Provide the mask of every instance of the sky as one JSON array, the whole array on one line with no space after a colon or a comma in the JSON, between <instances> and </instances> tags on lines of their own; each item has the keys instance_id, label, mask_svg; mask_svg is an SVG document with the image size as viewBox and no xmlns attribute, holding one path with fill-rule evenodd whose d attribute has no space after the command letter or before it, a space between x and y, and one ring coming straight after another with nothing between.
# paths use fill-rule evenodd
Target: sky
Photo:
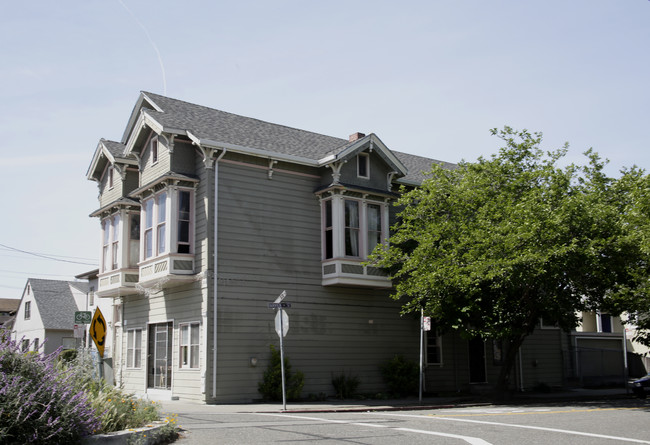
<instances>
[{"instance_id":1,"label":"sky","mask_svg":"<svg viewBox=\"0 0 650 445\"><path fill-rule=\"evenodd\" d=\"M547 0L540 2L513 0L339 1L279 0L269 1L35 0L5 3L0 18L0 187L5 208L0 237L0 298L19 298L29 277L68 280L97 267L100 249L100 225L89 214L98 208L98 186L85 175L100 138L120 140L140 91L148 91L253 118L346 139L352 132L375 133L391 149L451 162L471 161L497 153L502 144L488 130L505 126L544 133L543 148L551 150L570 143L566 162L584 162L583 152L591 148L610 161L607 172L616 177L621 168L635 165L650 170L650 0Z\"/></svg>"}]
</instances>

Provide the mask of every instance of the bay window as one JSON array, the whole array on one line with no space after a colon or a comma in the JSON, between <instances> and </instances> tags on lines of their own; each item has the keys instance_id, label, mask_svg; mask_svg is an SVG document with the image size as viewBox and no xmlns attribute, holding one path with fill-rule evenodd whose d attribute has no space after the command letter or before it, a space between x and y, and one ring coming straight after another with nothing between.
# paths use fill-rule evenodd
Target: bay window
<instances>
[{"instance_id":1,"label":"bay window","mask_svg":"<svg viewBox=\"0 0 650 445\"><path fill-rule=\"evenodd\" d=\"M366 259L376 245L381 244L387 237L387 208L385 203L374 202L363 199L353 199L334 197L322 201L323 224L323 259L329 259L339 257Z\"/></svg>"},{"instance_id":2,"label":"bay window","mask_svg":"<svg viewBox=\"0 0 650 445\"><path fill-rule=\"evenodd\" d=\"M392 286L385 271L366 262L375 247L388 238L388 205L385 198L380 196L371 197L367 194L349 192L345 193L334 193L321 200L322 254L322 284L326 286L335 285L368 286L378 288L386 288Z\"/></svg>"},{"instance_id":3,"label":"bay window","mask_svg":"<svg viewBox=\"0 0 650 445\"><path fill-rule=\"evenodd\" d=\"M191 253L191 192L186 190L179 190L178 195L178 225L177 248L177 253Z\"/></svg>"},{"instance_id":4,"label":"bay window","mask_svg":"<svg viewBox=\"0 0 650 445\"><path fill-rule=\"evenodd\" d=\"M143 201L142 207L144 212L142 232L143 254L143 260L169 253L190 254L193 250L193 191L184 189L169 188Z\"/></svg>"}]
</instances>

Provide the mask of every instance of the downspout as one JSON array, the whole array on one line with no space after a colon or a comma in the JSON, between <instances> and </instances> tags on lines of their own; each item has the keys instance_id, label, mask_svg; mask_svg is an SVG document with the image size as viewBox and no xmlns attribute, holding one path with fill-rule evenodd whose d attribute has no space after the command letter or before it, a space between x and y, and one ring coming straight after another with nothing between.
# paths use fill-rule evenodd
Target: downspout
<instances>
[{"instance_id":1,"label":"downspout","mask_svg":"<svg viewBox=\"0 0 650 445\"><path fill-rule=\"evenodd\" d=\"M213 255L214 259L213 270L213 353L213 370L212 393L212 398L216 400L217 392L217 319L218 274L218 196L219 162L226 153L227 149L224 147L222 151L216 159L214 166L214 226Z\"/></svg>"}]
</instances>

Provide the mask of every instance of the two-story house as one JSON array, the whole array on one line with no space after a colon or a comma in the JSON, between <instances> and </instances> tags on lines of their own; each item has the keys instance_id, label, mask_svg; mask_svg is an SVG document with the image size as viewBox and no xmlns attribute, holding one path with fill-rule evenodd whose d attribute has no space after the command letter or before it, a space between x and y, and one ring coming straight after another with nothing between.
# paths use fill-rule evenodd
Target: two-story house
<instances>
[{"instance_id":1,"label":"two-story house","mask_svg":"<svg viewBox=\"0 0 650 445\"><path fill-rule=\"evenodd\" d=\"M20 343L22 350L27 350L43 352L49 354L60 348L71 349L90 345L91 341L88 326L78 325L80 336L76 338L74 333L75 319L75 311L87 311L92 313L100 306L106 320L110 325L112 321L112 305L110 301L96 299L94 289L96 285L93 279L96 273L94 271L77 276L78 281L69 281L29 278L23 291L12 328L12 335L15 340ZM107 375L110 375L112 340L106 338L105 354Z\"/></svg>"},{"instance_id":2,"label":"two-story house","mask_svg":"<svg viewBox=\"0 0 650 445\"><path fill-rule=\"evenodd\" d=\"M371 393L385 390L378 366L398 353L417 361L419 350L419 318L400 315L401 302L390 299L391 283L384 271L365 262L374 246L385 241L397 210L392 206L400 185L418 186L433 163L452 164L390 150L376 134L355 133L345 140L240 116L143 91L139 96L120 142L100 140L86 176L99 186L99 208L90 215L99 219L102 235L97 296L115 300L115 379L129 391L155 398L179 398L212 403L260 399L257 386L269 361L269 344L279 344L269 303L286 290L290 328L284 345L294 368L305 373L304 394L332 393L331 376L345 372L360 376L360 392ZM434 333L428 335L428 389L457 389L494 380L500 350L481 342L445 341ZM561 363L555 357L543 362L561 374ZM522 371L533 365L521 364Z\"/></svg>"}]
</instances>

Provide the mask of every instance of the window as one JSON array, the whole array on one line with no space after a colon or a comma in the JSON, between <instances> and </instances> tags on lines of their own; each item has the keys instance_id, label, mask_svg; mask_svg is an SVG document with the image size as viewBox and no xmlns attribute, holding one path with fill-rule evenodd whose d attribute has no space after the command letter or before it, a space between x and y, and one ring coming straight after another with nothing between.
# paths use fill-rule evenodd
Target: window
<instances>
[{"instance_id":1,"label":"window","mask_svg":"<svg viewBox=\"0 0 650 445\"><path fill-rule=\"evenodd\" d=\"M368 153L359 153L357 157L357 176L360 178L369 179L369 158L370 158Z\"/></svg>"},{"instance_id":2,"label":"window","mask_svg":"<svg viewBox=\"0 0 650 445\"><path fill-rule=\"evenodd\" d=\"M345 256L359 257L359 202L355 200L345 200Z\"/></svg>"},{"instance_id":3,"label":"window","mask_svg":"<svg viewBox=\"0 0 650 445\"><path fill-rule=\"evenodd\" d=\"M25 302L24 311L24 318L25 320L29 320L31 317L31 302L27 301L29 302Z\"/></svg>"},{"instance_id":4,"label":"window","mask_svg":"<svg viewBox=\"0 0 650 445\"><path fill-rule=\"evenodd\" d=\"M34 351L38 351L39 347L39 338L35 338L34 340L33 349Z\"/></svg>"},{"instance_id":5,"label":"window","mask_svg":"<svg viewBox=\"0 0 650 445\"><path fill-rule=\"evenodd\" d=\"M153 256L153 216L154 202L153 198L145 201L143 206L145 214L144 237L144 257L145 259L149 258Z\"/></svg>"},{"instance_id":6,"label":"window","mask_svg":"<svg viewBox=\"0 0 650 445\"><path fill-rule=\"evenodd\" d=\"M108 185L109 189L114 187L114 170L113 166L109 166L108 169Z\"/></svg>"},{"instance_id":7,"label":"window","mask_svg":"<svg viewBox=\"0 0 650 445\"><path fill-rule=\"evenodd\" d=\"M493 354L493 364L496 366L501 365L503 364L504 356L504 352L503 341L501 340L493 340L492 342Z\"/></svg>"},{"instance_id":8,"label":"window","mask_svg":"<svg viewBox=\"0 0 650 445\"><path fill-rule=\"evenodd\" d=\"M141 368L142 335L142 329L131 329L127 331L127 368Z\"/></svg>"},{"instance_id":9,"label":"window","mask_svg":"<svg viewBox=\"0 0 650 445\"><path fill-rule=\"evenodd\" d=\"M155 138L151 140L151 160L152 164L154 164L158 162L158 140L159 139Z\"/></svg>"},{"instance_id":10,"label":"window","mask_svg":"<svg viewBox=\"0 0 650 445\"><path fill-rule=\"evenodd\" d=\"M91 286L88 293L88 302L89 306L94 306L95 293L95 289L94 286Z\"/></svg>"},{"instance_id":11,"label":"window","mask_svg":"<svg viewBox=\"0 0 650 445\"><path fill-rule=\"evenodd\" d=\"M426 359L427 365L442 365L442 354L441 337L436 327L432 324L430 331L426 331Z\"/></svg>"},{"instance_id":12,"label":"window","mask_svg":"<svg viewBox=\"0 0 650 445\"><path fill-rule=\"evenodd\" d=\"M180 368L199 368L199 323L180 324Z\"/></svg>"},{"instance_id":13,"label":"window","mask_svg":"<svg viewBox=\"0 0 650 445\"><path fill-rule=\"evenodd\" d=\"M376 245L381 244L387 237L386 208L384 203L372 202L360 199L343 199L336 197L335 198L323 200L322 205L323 218L322 222L323 232L323 259L330 259L343 257L365 259L372 252Z\"/></svg>"},{"instance_id":14,"label":"window","mask_svg":"<svg viewBox=\"0 0 650 445\"><path fill-rule=\"evenodd\" d=\"M192 254L193 238L193 199L194 195L192 190L178 189L168 189L161 192L143 202L144 220L144 225L142 233L143 241L143 260L168 253Z\"/></svg>"},{"instance_id":15,"label":"window","mask_svg":"<svg viewBox=\"0 0 650 445\"><path fill-rule=\"evenodd\" d=\"M106 218L102 221L103 240L102 245L102 272L118 269L120 265L119 256L120 217L118 213L113 216Z\"/></svg>"},{"instance_id":16,"label":"window","mask_svg":"<svg viewBox=\"0 0 650 445\"><path fill-rule=\"evenodd\" d=\"M177 219L178 226L177 249L177 253L191 253L191 247L190 239L191 235L191 191L179 190L178 195L178 221Z\"/></svg>"},{"instance_id":17,"label":"window","mask_svg":"<svg viewBox=\"0 0 650 445\"><path fill-rule=\"evenodd\" d=\"M612 325L612 319L610 314L603 313L599 313L601 314L598 314L598 332L609 333L613 332Z\"/></svg>"},{"instance_id":18,"label":"window","mask_svg":"<svg viewBox=\"0 0 650 445\"><path fill-rule=\"evenodd\" d=\"M166 226L166 202L167 196L166 192L162 192L156 196L156 211L157 215L156 236L157 254L160 255L166 251L166 240L165 236Z\"/></svg>"},{"instance_id":19,"label":"window","mask_svg":"<svg viewBox=\"0 0 650 445\"><path fill-rule=\"evenodd\" d=\"M323 203L325 215L324 230L324 258L329 259L333 258L333 227L332 204L332 200L328 200Z\"/></svg>"},{"instance_id":20,"label":"window","mask_svg":"<svg viewBox=\"0 0 650 445\"><path fill-rule=\"evenodd\" d=\"M118 259L119 243L119 232L120 216L117 214L113 216L111 226L112 234L111 255L111 259L112 269L114 270L118 269L118 265L119 263Z\"/></svg>"},{"instance_id":21,"label":"window","mask_svg":"<svg viewBox=\"0 0 650 445\"><path fill-rule=\"evenodd\" d=\"M28 339L22 339L21 346L21 352L26 352L29 350L29 346L30 342Z\"/></svg>"}]
</instances>

